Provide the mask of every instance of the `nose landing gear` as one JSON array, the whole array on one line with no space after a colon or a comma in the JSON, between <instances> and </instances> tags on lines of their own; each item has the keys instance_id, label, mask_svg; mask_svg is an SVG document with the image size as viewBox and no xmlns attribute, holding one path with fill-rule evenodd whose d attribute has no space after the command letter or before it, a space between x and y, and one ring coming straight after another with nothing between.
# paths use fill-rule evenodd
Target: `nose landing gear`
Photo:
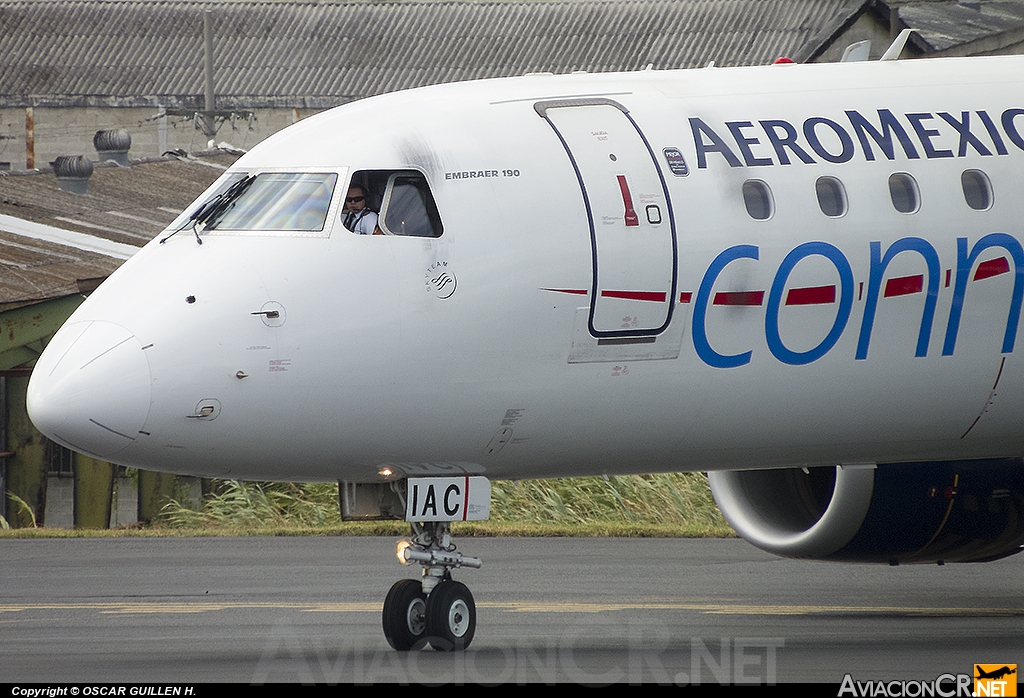
<instances>
[{"instance_id":1,"label":"nose landing gear","mask_svg":"<svg viewBox=\"0 0 1024 698\"><path fill-rule=\"evenodd\" d=\"M451 579L451 570L462 566L478 568L482 565L480 559L463 556L455 550L448 522L413 522L413 537L398 542L395 553L403 564L419 563L423 568L422 581L401 579L392 586L384 602L382 623L385 636L390 646L399 651L418 649L428 644L437 651L465 650L474 637L476 624L476 609L473 597L466 585Z\"/></svg>"}]
</instances>

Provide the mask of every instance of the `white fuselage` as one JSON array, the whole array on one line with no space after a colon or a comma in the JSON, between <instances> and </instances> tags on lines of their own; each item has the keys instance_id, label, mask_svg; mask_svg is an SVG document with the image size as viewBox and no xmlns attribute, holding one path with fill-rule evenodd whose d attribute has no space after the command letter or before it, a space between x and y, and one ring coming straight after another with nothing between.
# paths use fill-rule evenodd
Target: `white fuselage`
<instances>
[{"instance_id":1,"label":"white fuselage","mask_svg":"<svg viewBox=\"0 0 1024 698\"><path fill-rule=\"evenodd\" d=\"M507 478L1024 456L1024 369L1016 336L1022 278L1024 199L1018 191L1024 156L1024 58L991 58L512 78L425 88L364 100L305 120L254 147L231 171L338 173L325 229L313 235L210 231L198 242L190 229L144 247L88 299L53 340L36 367L29 395L31 415L42 431L61 443L113 462L172 472L255 479L374 481L384 467L420 474L466 471ZM418 171L426 177L444 228L439 238L352 234L339 223L349 177L360 171ZM920 196L916 213L900 213L891 201L890 175L911 174ZM977 211L965 202L963 172L980 170L991 183L992 205ZM846 194L841 216L823 214L815 191L821 177L836 178ZM748 179L768 185L767 220L753 219L743 197Z\"/></svg>"}]
</instances>

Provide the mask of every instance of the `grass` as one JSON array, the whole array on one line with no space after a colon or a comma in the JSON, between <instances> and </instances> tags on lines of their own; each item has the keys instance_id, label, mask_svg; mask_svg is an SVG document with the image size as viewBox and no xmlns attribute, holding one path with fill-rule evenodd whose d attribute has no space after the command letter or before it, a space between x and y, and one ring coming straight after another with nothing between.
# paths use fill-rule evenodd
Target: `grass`
<instances>
[{"instance_id":1,"label":"grass","mask_svg":"<svg viewBox=\"0 0 1024 698\"><path fill-rule=\"evenodd\" d=\"M491 518L487 521L453 524L453 532L460 536L582 536L651 537L725 537L734 535L715 506L705 477L697 473L672 473L655 475L573 478L514 482L492 481ZM108 530L76 530L33 528L0 530L0 537L87 537L253 535L296 536L300 535L397 536L408 535L408 525L400 521L342 522L338 510L337 485L321 483L265 483L227 481L197 506L187 501L171 500L164 508L160 519L147 526L131 526Z\"/></svg>"},{"instance_id":2,"label":"grass","mask_svg":"<svg viewBox=\"0 0 1024 698\"><path fill-rule=\"evenodd\" d=\"M32 529L37 528L37 520L34 512L31 506L20 497L8 491L7 495L8 499L14 506L17 510L27 513L30 519ZM12 530L10 524L4 517L0 516L0 530Z\"/></svg>"}]
</instances>

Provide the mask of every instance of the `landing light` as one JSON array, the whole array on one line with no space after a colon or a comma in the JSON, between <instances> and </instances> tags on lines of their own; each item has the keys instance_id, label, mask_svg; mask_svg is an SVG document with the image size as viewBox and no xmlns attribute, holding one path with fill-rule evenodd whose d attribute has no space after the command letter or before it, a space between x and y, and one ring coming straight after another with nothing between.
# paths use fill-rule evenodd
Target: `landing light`
<instances>
[{"instance_id":1,"label":"landing light","mask_svg":"<svg viewBox=\"0 0 1024 698\"><path fill-rule=\"evenodd\" d=\"M393 475L393 471L389 467L385 467L378 471L379 475L384 478L388 478Z\"/></svg>"},{"instance_id":2,"label":"landing light","mask_svg":"<svg viewBox=\"0 0 1024 698\"><path fill-rule=\"evenodd\" d=\"M400 539L396 545L396 556L401 564L406 565L412 564L412 562L406 559L405 550L411 546L411 541L404 539Z\"/></svg>"}]
</instances>

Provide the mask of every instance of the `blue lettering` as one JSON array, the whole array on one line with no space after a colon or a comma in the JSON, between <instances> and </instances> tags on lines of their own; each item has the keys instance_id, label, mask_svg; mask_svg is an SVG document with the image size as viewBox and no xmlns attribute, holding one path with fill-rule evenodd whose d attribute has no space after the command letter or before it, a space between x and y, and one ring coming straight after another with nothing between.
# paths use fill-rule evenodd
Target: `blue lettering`
<instances>
[{"instance_id":1,"label":"blue lettering","mask_svg":"<svg viewBox=\"0 0 1024 698\"><path fill-rule=\"evenodd\" d=\"M743 166L740 161L718 134L700 119L692 116L689 120L696 150L698 168L704 170L707 166L706 153L717 152L723 155L731 168ZM710 141L705 143L705 137Z\"/></svg>"},{"instance_id":2,"label":"blue lettering","mask_svg":"<svg viewBox=\"0 0 1024 698\"><path fill-rule=\"evenodd\" d=\"M758 259L758 247L750 245L738 245L727 249L719 254L712 262L705 273L695 298L692 331L694 345L699 358L708 365L717 368L729 368L741 366L751 362L752 351L734 355L719 354L711 348L707 338L706 325L706 313L714 283L727 265L737 259Z\"/></svg>"},{"instance_id":3,"label":"blue lettering","mask_svg":"<svg viewBox=\"0 0 1024 698\"><path fill-rule=\"evenodd\" d=\"M961 111L959 118L951 112L905 114L926 158L967 157L969 148L983 156L1008 154L1004 138L991 116L985 111L975 111L991 141L992 148L971 128L971 111ZM803 122L802 132L809 150L798 142L799 136L797 128L789 122L781 119L765 119L758 122L775 154L778 164L789 165L798 160L806 165L818 162L811 152L825 161L836 164L849 162L855 154L854 140L844 126L827 117L810 117ZM739 154L719 134L700 118L691 116L690 123L699 169L707 169L708 153L719 153L731 167L771 166L776 163L769 157L758 157L753 147L765 143L758 137L746 132L755 126L753 121L724 121L735 142ZM854 109L845 112L866 161L872 162L882 155L889 161L896 160L896 141L909 161L922 157L908 131L890 109L877 109L877 124ZM1024 108L1006 109L1001 116L1002 132L1016 146L1024 151L1024 135L1016 123L1017 117L1024 116ZM949 136L927 122L938 119L955 129L959 139L957 151L941 147L942 139ZM821 127L831 131L835 138L822 133Z\"/></svg>"},{"instance_id":4,"label":"blue lettering","mask_svg":"<svg viewBox=\"0 0 1024 698\"><path fill-rule=\"evenodd\" d=\"M916 251L924 257L928 270L928 285L915 356L924 357L927 353L938 295L940 268L938 255L933 246L924 239L913 237L907 237L899 240L892 244L882 257L880 242L870 242L870 273L866 302L855 359L861 360L866 359L882 281L886 268L895 256L904 251Z\"/></svg>"},{"instance_id":5,"label":"blue lettering","mask_svg":"<svg viewBox=\"0 0 1024 698\"><path fill-rule=\"evenodd\" d=\"M795 128L788 122L781 120L761 120L760 123L773 147L781 164L786 165L791 164L789 157L784 149L789 148L797 158L806 164L814 164L814 159L795 142L798 136ZM783 134L779 134L777 129L781 129Z\"/></svg>"},{"instance_id":6,"label":"blue lettering","mask_svg":"<svg viewBox=\"0 0 1024 698\"><path fill-rule=\"evenodd\" d=\"M957 238L957 271L952 304L942 354L947 357L954 353L962 312L967 283L974 263L984 250L993 247L1001 247L1007 250L1014 261L1015 277L1008 318L1001 351L1005 353L1013 352L1024 292L1024 249L1016 239L1006 233L992 233L981 238L968 253L967 248L967 238Z\"/></svg>"},{"instance_id":7,"label":"blue lettering","mask_svg":"<svg viewBox=\"0 0 1024 698\"><path fill-rule=\"evenodd\" d=\"M854 279L851 265L841 250L827 242L814 241L801 244L788 253L777 270L769 290L764 324L766 344L772 355L782 363L796 366L809 364L823 357L835 347L849 323L853 307ZM912 284L909 290L904 286L888 295L925 292L914 357L927 357L936 313L942 267L938 252L930 242L920 237L904 237L894 242L883 252L881 241L869 242L870 262L866 301L855 354L855 360L867 360L879 300L887 294L883 291L887 269L895 258L905 252L916 252L924 262L926 274L901 280ZM780 332L780 313L790 276L800 261L812 256L820 256L828 259L839 274L839 302L832 326L818 345L806 351L795 351L786 346ZM943 356L954 355L968 283L981 255L990 248L1002 248L1012 257L1015 271L1011 299L1001 347L1002 353L1010 353L1014 350L1024 299L1024 245L1008 233L991 233L978 240L973 247L968 248L968 238L957 238L956 280L942 351ZM719 253L707 268L696 293L692 326L693 343L698 356L705 364L714 368L732 368L750 364L753 350L730 355L716 352L708 340L707 313L713 297L714 287L725 268L734 261L744 259L759 260L759 247L752 245L735 245ZM434 493L428 489L423 511L436 508ZM448 510L450 492L446 492L444 504ZM414 507L419 492L413 491Z\"/></svg>"},{"instance_id":8,"label":"blue lettering","mask_svg":"<svg viewBox=\"0 0 1024 698\"><path fill-rule=\"evenodd\" d=\"M834 121L823 117L815 117L805 120L803 127L804 136L813 151L826 161L833 163L843 163L848 161L853 157L854 149L852 139L840 125ZM815 129L820 125L824 125L833 131L838 138L842 147L842 151L838 155L834 155L824 148L817 136Z\"/></svg>"},{"instance_id":9,"label":"blue lettering","mask_svg":"<svg viewBox=\"0 0 1024 698\"><path fill-rule=\"evenodd\" d=\"M892 134L895 133L908 159L918 159L919 155L905 130L889 109L879 109L877 113L879 118L881 131L875 129L871 123L856 111L850 110L845 112L861 144L866 160L874 161L875 157L868 139L869 135L890 161L895 158Z\"/></svg>"},{"instance_id":10,"label":"blue lettering","mask_svg":"<svg viewBox=\"0 0 1024 698\"><path fill-rule=\"evenodd\" d=\"M939 131L926 128L922 122L936 118L929 113L914 113L906 115L911 124L916 132L923 147L927 158L942 158L953 157L952 150L936 150L931 142L932 137L941 135Z\"/></svg>"},{"instance_id":11,"label":"blue lettering","mask_svg":"<svg viewBox=\"0 0 1024 698\"><path fill-rule=\"evenodd\" d=\"M1024 139L1016 129L1014 120L1017 116L1024 115L1024 109L1009 109L1003 113L1001 119L1004 130L1011 141L1015 145L1024 151Z\"/></svg>"},{"instance_id":12,"label":"blue lettering","mask_svg":"<svg viewBox=\"0 0 1024 698\"><path fill-rule=\"evenodd\" d=\"M784 363L792 365L803 365L808 364L822 357L838 342L851 314L853 298L853 274L849 262L839 249L832 245L824 242L809 242L800 245L792 250L784 259L777 272L769 293L766 311L765 329L768 348L774 356ZM840 274L840 302L836 318L831 329L824 339L816 347L804 352L795 352L789 349L783 344L779 331L779 312L786 283L791 272L798 262L811 255L820 255L830 260Z\"/></svg>"},{"instance_id":13,"label":"blue lettering","mask_svg":"<svg viewBox=\"0 0 1024 698\"><path fill-rule=\"evenodd\" d=\"M982 121L992 141L998 155L1007 155L1008 152L996 127L989 115L984 111L976 112Z\"/></svg>"},{"instance_id":14,"label":"blue lettering","mask_svg":"<svg viewBox=\"0 0 1024 698\"><path fill-rule=\"evenodd\" d=\"M725 122L733 136L744 158L745 163L748 167L759 166L769 166L774 164L770 158L756 158L752 152L750 146L761 143L757 138L748 138L743 135L741 129L746 128L753 128L752 122L747 121L740 122Z\"/></svg>"},{"instance_id":15,"label":"blue lettering","mask_svg":"<svg viewBox=\"0 0 1024 698\"><path fill-rule=\"evenodd\" d=\"M969 123L970 113L966 111L961 114L962 122L958 121L950 114L943 112L938 115L956 130L960 136L958 157L966 157L968 143L980 154L984 156L988 156L992 154L984 144L975 136L971 133Z\"/></svg>"}]
</instances>

